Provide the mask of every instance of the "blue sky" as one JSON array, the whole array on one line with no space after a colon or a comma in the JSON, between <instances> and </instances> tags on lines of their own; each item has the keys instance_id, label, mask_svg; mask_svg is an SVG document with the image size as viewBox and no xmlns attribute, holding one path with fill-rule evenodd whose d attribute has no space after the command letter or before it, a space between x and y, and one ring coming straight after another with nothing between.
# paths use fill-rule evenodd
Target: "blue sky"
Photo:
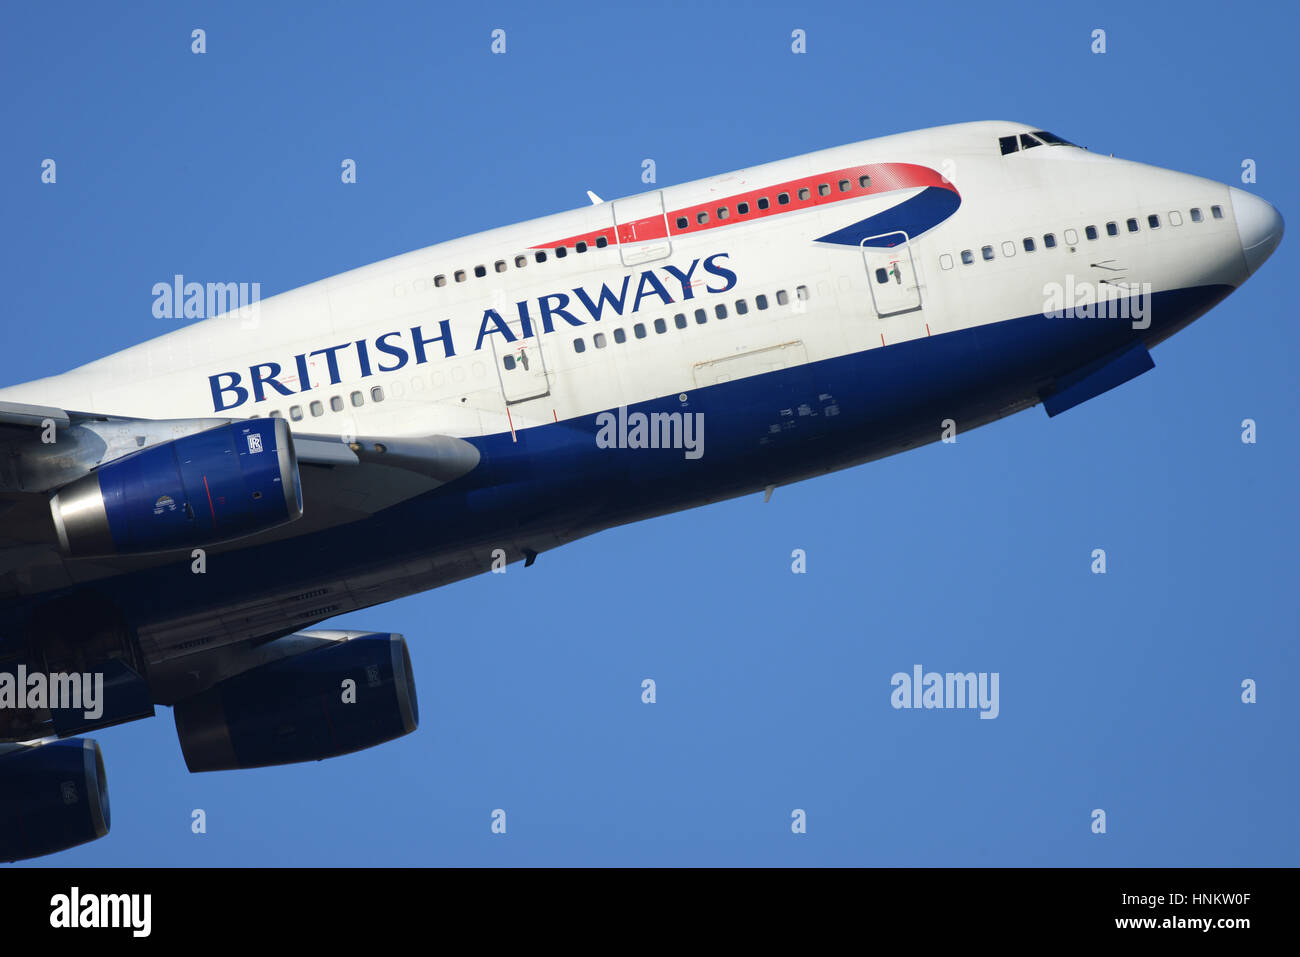
<instances>
[{"instance_id":1,"label":"blue sky","mask_svg":"<svg viewBox=\"0 0 1300 957\"><path fill-rule=\"evenodd\" d=\"M1296 758L1297 703L1297 326L1283 289L1298 266L1291 236L1258 275L1207 316L1154 351L1155 371L1051 421L1037 408L944 444L754 497L602 533L517 567L331 622L407 635L420 694L421 729L392 744L319 764L194 776L186 772L169 714L101 733L114 811L108 838L45 860L64 865L1294 865L1300 862ZM586 188L608 198L640 191L641 160L654 158L660 186L888 133L974 119L1023 120L1104 152L1240 185L1242 159L1257 161L1256 191L1296 222L1295 10L1276 3L1229 14L1221 4L915 4L891 11L872 4L230 4L7 6L0 35L0 202L6 234L3 385L55 373L175 328L151 315L151 286L174 275L259 282L264 296L441 240L584 204ZM1001 715L891 709L890 676L920 663L928 670L999 672ZM191 29L207 30L207 54L190 54ZM1106 809L1108 834L1090 833L1091 809ZM357 160L358 183L339 183L342 159ZM1090 574L1090 553L1105 548L1108 574ZM492 29L506 30L507 54L489 53ZM1106 29L1108 53L1090 53L1092 29ZM1242 679L1258 681L1258 703L1240 702ZM45 157L57 160L57 184L39 182ZM791 574L792 549L807 551L807 574ZM1245 417L1258 421L1258 443L1240 442ZM208 833L191 834L192 809L207 812ZM493 809L506 809L507 834L490 833ZM790 53L793 29L807 31L807 54ZM792 809L807 811L807 834L791 833ZM657 681L657 703L640 703L644 677Z\"/></svg>"}]
</instances>

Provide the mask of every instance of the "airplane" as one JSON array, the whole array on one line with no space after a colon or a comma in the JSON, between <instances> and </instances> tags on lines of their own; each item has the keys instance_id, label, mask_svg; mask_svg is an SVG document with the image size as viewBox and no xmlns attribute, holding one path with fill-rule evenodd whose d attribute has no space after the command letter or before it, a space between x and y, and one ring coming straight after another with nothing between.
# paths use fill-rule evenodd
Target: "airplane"
<instances>
[{"instance_id":1,"label":"airplane","mask_svg":"<svg viewBox=\"0 0 1300 957\"><path fill-rule=\"evenodd\" d=\"M419 721L407 642L398 633L318 629L322 621L523 561L603 529L800 481L907 450L1041 404L1054 417L1153 368L1150 349L1210 310L1257 270L1281 242L1284 221L1272 205L1236 187L1087 150L1033 125L989 120L886 136L603 202L427 247L248 304L219 289L210 317L59 375L0 389L0 861L41 856L104 836L111 824L102 752L85 734L171 707L186 764L194 772L278 765L342 755L411 733ZM177 281L154 289L185 315L213 299L213 289Z\"/></svg>"}]
</instances>

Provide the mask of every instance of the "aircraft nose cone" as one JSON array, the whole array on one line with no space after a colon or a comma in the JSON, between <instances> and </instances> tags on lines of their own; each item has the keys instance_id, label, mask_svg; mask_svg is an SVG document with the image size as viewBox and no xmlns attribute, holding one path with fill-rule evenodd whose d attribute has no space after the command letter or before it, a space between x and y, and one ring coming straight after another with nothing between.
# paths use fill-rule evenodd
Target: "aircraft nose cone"
<instances>
[{"instance_id":1,"label":"aircraft nose cone","mask_svg":"<svg viewBox=\"0 0 1300 957\"><path fill-rule=\"evenodd\" d=\"M1229 192L1242 248L1249 274L1253 274L1274 251L1282 238L1284 227L1283 220L1277 209L1267 202L1252 194L1230 186Z\"/></svg>"}]
</instances>

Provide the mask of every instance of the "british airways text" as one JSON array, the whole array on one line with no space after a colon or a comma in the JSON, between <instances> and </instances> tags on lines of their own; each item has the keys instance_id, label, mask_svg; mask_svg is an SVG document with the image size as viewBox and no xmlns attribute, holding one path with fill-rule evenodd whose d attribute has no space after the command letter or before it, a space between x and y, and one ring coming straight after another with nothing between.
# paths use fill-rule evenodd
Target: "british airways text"
<instances>
[{"instance_id":1,"label":"british airways text","mask_svg":"<svg viewBox=\"0 0 1300 957\"><path fill-rule=\"evenodd\" d=\"M594 296L582 287L515 303L515 314L509 323L494 307L483 310L473 351L481 350L492 335L500 335L506 343L554 332L557 319L572 327L600 321L605 317L636 313L646 299L665 305L694 298L700 283L712 295L729 291L737 284L737 274L721 263L730 254L716 253L682 267L668 265L625 276L615 289L604 283ZM443 319L433 331L420 326L386 332L374 338L345 342L296 355L289 362L267 361L249 366L246 379L242 371L223 372L208 376L215 413L230 410L251 401L255 403L277 396L291 396L312 390L309 357L324 356L331 386L342 383L346 361L360 378L401 369L409 363L424 364L431 356L449 358L457 354L450 320ZM680 300L672 294L680 288Z\"/></svg>"}]
</instances>

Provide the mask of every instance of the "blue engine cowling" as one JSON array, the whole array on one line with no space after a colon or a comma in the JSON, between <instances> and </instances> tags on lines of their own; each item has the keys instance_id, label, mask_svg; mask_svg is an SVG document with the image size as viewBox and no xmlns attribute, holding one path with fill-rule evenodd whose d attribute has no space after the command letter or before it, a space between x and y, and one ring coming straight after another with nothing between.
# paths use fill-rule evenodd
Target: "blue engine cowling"
<instances>
[{"instance_id":1,"label":"blue engine cowling","mask_svg":"<svg viewBox=\"0 0 1300 957\"><path fill-rule=\"evenodd\" d=\"M410 733L418 727L418 706L409 655L403 636L397 634L365 634L339 639L322 640L321 647L272 662L234 676L193 697L178 702L173 709L177 732L188 768L192 772L272 766L328 758L364 749Z\"/></svg>"},{"instance_id":2,"label":"blue engine cowling","mask_svg":"<svg viewBox=\"0 0 1300 957\"><path fill-rule=\"evenodd\" d=\"M108 463L50 496L51 511L62 549L71 556L131 554L214 544L280 526L302 516L302 495L297 462L288 423L279 417L233 422L145 449Z\"/></svg>"},{"instance_id":3,"label":"blue engine cowling","mask_svg":"<svg viewBox=\"0 0 1300 957\"><path fill-rule=\"evenodd\" d=\"M0 861L9 862L57 852L104 836L110 828L110 812L103 758L97 743L90 739L71 738L40 745L16 745L0 753Z\"/></svg>"}]
</instances>

